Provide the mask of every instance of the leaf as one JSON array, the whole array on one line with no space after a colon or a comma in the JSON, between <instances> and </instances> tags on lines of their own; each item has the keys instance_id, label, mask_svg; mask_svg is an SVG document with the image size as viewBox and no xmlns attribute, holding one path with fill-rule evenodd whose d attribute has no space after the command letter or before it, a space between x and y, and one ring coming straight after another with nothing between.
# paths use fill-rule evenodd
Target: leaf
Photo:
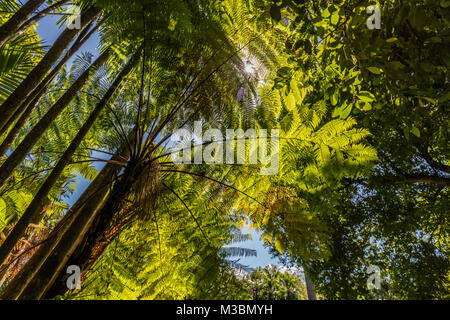
<instances>
[{"instance_id":1,"label":"leaf","mask_svg":"<svg viewBox=\"0 0 450 320\"><path fill-rule=\"evenodd\" d=\"M416 127L413 125L411 131L415 136L420 137L421 135L420 130Z\"/></svg>"},{"instance_id":2,"label":"leaf","mask_svg":"<svg viewBox=\"0 0 450 320\"><path fill-rule=\"evenodd\" d=\"M424 99L433 104L435 104L438 102L436 100L428 97L421 97Z\"/></svg>"},{"instance_id":3,"label":"leaf","mask_svg":"<svg viewBox=\"0 0 450 320\"><path fill-rule=\"evenodd\" d=\"M289 111L293 111L296 106L296 101L293 93L291 93L286 97L285 102L286 106Z\"/></svg>"},{"instance_id":4,"label":"leaf","mask_svg":"<svg viewBox=\"0 0 450 320\"><path fill-rule=\"evenodd\" d=\"M268 233L264 232L261 236L261 241L262 239L265 243L267 241L268 243L272 243L273 239L271 235Z\"/></svg>"},{"instance_id":5,"label":"leaf","mask_svg":"<svg viewBox=\"0 0 450 320\"><path fill-rule=\"evenodd\" d=\"M450 1L446 0L448 1L445 0L443 2L442 0L440 4L442 8L448 8L450 5Z\"/></svg>"},{"instance_id":6,"label":"leaf","mask_svg":"<svg viewBox=\"0 0 450 320\"><path fill-rule=\"evenodd\" d=\"M334 26L335 25L339 22L340 18L339 13L337 10L336 13L335 11L331 17L331 22Z\"/></svg>"},{"instance_id":7,"label":"leaf","mask_svg":"<svg viewBox=\"0 0 450 320\"><path fill-rule=\"evenodd\" d=\"M375 96L371 93L367 91L362 91L357 95L360 100L366 102L372 102L376 100Z\"/></svg>"},{"instance_id":8,"label":"leaf","mask_svg":"<svg viewBox=\"0 0 450 320\"><path fill-rule=\"evenodd\" d=\"M442 39L441 38L437 36L434 36L429 39L427 40L433 43L442 43Z\"/></svg>"},{"instance_id":9,"label":"leaf","mask_svg":"<svg viewBox=\"0 0 450 320\"><path fill-rule=\"evenodd\" d=\"M377 67L367 67L368 70L372 73L377 74L381 74L383 72L382 69L381 69Z\"/></svg>"},{"instance_id":10,"label":"leaf","mask_svg":"<svg viewBox=\"0 0 450 320\"><path fill-rule=\"evenodd\" d=\"M450 100L450 91L447 92L440 97L439 100L440 103L445 102L448 100Z\"/></svg>"},{"instance_id":11,"label":"leaf","mask_svg":"<svg viewBox=\"0 0 450 320\"><path fill-rule=\"evenodd\" d=\"M392 43L398 41L398 38L394 37L392 38L390 38L385 41L388 43Z\"/></svg>"},{"instance_id":12,"label":"leaf","mask_svg":"<svg viewBox=\"0 0 450 320\"><path fill-rule=\"evenodd\" d=\"M366 102L367 103L364 103L363 109L364 111L368 111L372 110L372 105L370 103Z\"/></svg>"},{"instance_id":13,"label":"leaf","mask_svg":"<svg viewBox=\"0 0 450 320\"><path fill-rule=\"evenodd\" d=\"M282 67L277 71L277 75L282 78L289 79L292 77L292 72L290 67Z\"/></svg>"},{"instance_id":14,"label":"leaf","mask_svg":"<svg viewBox=\"0 0 450 320\"><path fill-rule=\"evenodd\" d=\"M333 94L332 94L330 98L331 100L332 105L335 106L337 105L339 98L339 91L337 90L335 90Z\"/></svg>"},{"instance_id":15,"label":"leaf","mask_svg":"<svg viewBox=\"0 0 450 320\"><path fill-rule=\"evenodd\" d=\"M331 14L329 10L329 8L326 8L323 12L322 10L321 16L325 18L329 17Z\"/></svg>"},{"instance_id":16,"label":"leaf","mask_svg":"<svg viewBox=\"0 0 450 320\"><path fill-rule=\"evenodd\" d=\"M338 117L341 119L346 119L350 114L353 108L353 104L345 102L344 104L339 107L334 109L332 116L334 117Z\"/></svg>"},{"instance_id":17,"label":"leaf","mask_svg":"<svg viewBox=\"0 0 450 320\"><path fill-rule=\"evenodd\" d=\"M313 47L310 41L310 39L309 41L308 39L304 41L304 49L306 54L310 54L312 53L312 49Z\"/></svg>"},{"instance_id":18,"label":"leaf","mask_svg":"<svg viewBox=\"0 0 450 320\"><path fill-rule=\"evenodd\" d=\"M282 254L285 252L285 248L284 245L281 240L277 238L275 241L275 249Z\"/></svg>"}]
</instances>

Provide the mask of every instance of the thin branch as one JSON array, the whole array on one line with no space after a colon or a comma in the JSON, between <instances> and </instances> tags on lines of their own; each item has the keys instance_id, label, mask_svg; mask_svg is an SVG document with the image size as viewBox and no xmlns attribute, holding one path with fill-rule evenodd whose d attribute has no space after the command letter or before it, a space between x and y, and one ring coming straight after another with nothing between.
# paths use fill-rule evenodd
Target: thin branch
<instances>
[{"instance_id":1,"label":"thin branch","mask_svg":"<svg viewBox=\"0 0 450 320\"><path fill-rule=\"evenodd\" d=\"M206 235L201 227L201 226L195 216L189 208L185 202L174 190L169 187L163 182L162 181L162 185L165 187L175 195L183 204L186 209L187 209L191 216L194 220L204 237L210 247L211 247L210 243Z\"/></svg>"}]
</instances>

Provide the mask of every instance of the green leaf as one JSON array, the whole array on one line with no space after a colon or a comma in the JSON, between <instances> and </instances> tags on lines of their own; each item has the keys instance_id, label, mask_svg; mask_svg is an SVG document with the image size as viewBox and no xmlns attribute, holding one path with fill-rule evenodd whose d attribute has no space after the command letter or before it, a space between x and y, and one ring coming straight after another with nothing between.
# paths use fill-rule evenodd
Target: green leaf
<instances>
[{"instance_id":1,"label":"green leaf","mask_svg":"<svg viewBox=\"0 0 450 320\"><path fill-rule=\"evenodd\" d=\"M405 137L408 141L410 140L410 136L409 132L410 132L408 127L404 127L403 130Z\"/></svg>"},{"instance_id":2,"label":"green leaf","mask_svg":"<svg viewBox=\"0 0 450 320\"><path fill-rule=\"evenodd\" d=\"M332 116L334 117L338 117L343 120L347 118L350 114L353 108L353 104L351 102L349 105L346 101L345 103L341 105L341 106L334 109Z\"/></svg>"},{"instance_id":3,"label":"green leaf","mask_svg":"<svg viewBox=\"0 0 450 320\"><path fill-rule=\"evenodd\" d=\"M423 99L428 101L429 102L433 104L435 104L438 102L436 100L428 97L422 97Z\"/></svg>"},{"instance_id":4,"label":"green leaf","mask_svg":"<svg viewBox=\"0 0 450 320\"><path fill-rule=\"evenodd\" d=\"M276 239L275 242L275 249L282 254L285 252L285 248L283 242L278 239Z\"/></svg>"},{"instance_id":5,"label":"green leaf","mask_svg":"<svg viewBox=\"0 0 450 320\"><path fill-rule=\"evenodd\" d=\"M296 108L296 103L295 98L293 93L290 93L286 98L285 100L286 108L290 111L294 110L295 106Z\"/></svg>"},{"instance_id":6,"label":"green leaf","mask_svg":"<svg viewBox=\"0 0 450 320\"><path fill-rule=\"evenodd\" d=\"M339 22L340 18L339 12L337 10L336 13L335 11L331 17L331 22L334 26L335 25Z\"/></svg>"},{"instance_id":7,"label":"green leaf","mask_svg":"<svg viewBox=\"0 0 450 320\"><path fill-rule=\"evenodd\" d=\"M323 12L322 10L321 16L325 18L329 17L331 14L329 10L329 8L326 8Z\"/></svg>"},{"instance_id":8,"label":"green leaf","mask_svg":"<svg viewBox=\"0 0 450 320\"><path fill-rule=\"evenodd\" d=\"M376 100L375 96L371 93L367 91L362 91L357 95L360 100L366 102L372 102Z\"/></svg>"},{"instance_id":9,"label":"green leaf","mask_svg":"<svg viewBox=\"0 0 450 320\"><path fill-rule=\"evenodd\" d=\"M368 67L367 69L372 73L376 74L380 74L384 71L383 70L377 67Z\"/></svg>"}]
</instances>

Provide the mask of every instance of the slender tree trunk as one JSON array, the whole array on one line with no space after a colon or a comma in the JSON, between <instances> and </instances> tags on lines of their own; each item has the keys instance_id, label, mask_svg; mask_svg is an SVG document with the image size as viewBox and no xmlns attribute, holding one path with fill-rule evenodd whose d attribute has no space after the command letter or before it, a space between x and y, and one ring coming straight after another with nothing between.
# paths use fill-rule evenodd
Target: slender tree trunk
<instances>
[{"instance_id":1,"label":"slender tree trunk","mask_svg":"<svg viewBox=\"0 0 450 320\"><path fill-rule=\"evenodd\" d=\"M132 179L124 179L115 184L112 191L106 200L99 204L104 198L95 197L85 205L78 217L72 224L70 228L66 233L57 246L52 252L18 298L26 300L45 298L49 290L52 290L49 294L53 296L53 285L60 294L64 294L67 290L65 279L65 270L68 265L78 265L83 271L83 266L88 263L92 249L98 238L108 227L112 217L120 208L130 189L130 184L133 183Z\"/></svg>"},{"instance_id":2,"label":"slender tree trunk","mask_svg":"<svg viewBox=\"0 0 450 320\"><path fill-rule=\"evenodd\" d=\"M5 300L12 300L17 299L42 266L48 257L56 252L64 253L68 251L60 251L62 247L55 251L55 247L59 244L62 238L67 243L71 242L66 238L72 239L73 235L79 236L85 226L88 225L92 215L95 215L101 206L109 189L114 177L120 172L121 166L114 163L108 163L101 171L63 218L54 229L46 240L28 262L24 266L13 280L7 286L0 295L0 299ZM121 156L129 156L125 151ZM118 157L113 157L112 160L119 159Z\"/></svg>"},{"instance_id":3,"label":"slender tree trunk","mask_svg":"<svg viewBox=\"0 0 450 320\"><path fill-rule=\"evenodd\" d=\"M98 16L101 10L96 8L90 8L82 13L81 22L81 27L79 30L75 28L74 30L67 29L60 35L51 48L44 57L4 102L0 107L0 111L2 115L0 118L0 130L2 130L5 125L16 112L20 106L39 84L51 68L58 60L62 54L74 39L88 25Z\"/></svg>"},{"instance_id":4,"label":"slender tree trunk","mask_svg":"<svg viewBox=\"0 0 450 320\"><path fill-rule=\"evenodd\" d=\"M4 156L18 134L38 104L45 94L48 86L54 79L60 70L65 64L79 49L90 37L97 29L95 26L87 35L81 34L74 44L60 62L26 100L19 108L17 112L22 114L18 121L17 121L0 146L0 159ZM4 128L6 133L13 121L10 120L11 123L6 124ZM0 137L3 133L5 132L0 132ZM86 32L88 27L87 26L85 30Z\"/></svg>"},{"instance_id":5,"label":"slender tree trunk","mask_svg":"<svg viewBox=\"0 0 450 320\"><path fill-rule=\"evenodd\" d=\"M88 70L86 70L63 96L49 111L33 129L30 134L26 136L24 140L8 159L5 162L0 169L0 176L3 176L1 186L5 182L15 169L23 160L26 155L60 113L70 102L75 97L77 93L82 87L93 72L106 61L110 53L107 51L100 56L91 66ZM16 238L18 234L23 234L22 225L11 232L0 247L0 261L3 262L16 243Z\"/></svg>"},{"instance_id":6,"label":"slender tree trunk","mask_svg":"<svg viewBox=\"0 0 450 320\"><path fill-rule=\"evenodd\" d=\"M30 27L36 23L50 12L53 10L58 8L65 4L69 0L62 0L46 8L33 16L22 24L20 26L15 32L14 35L8 40L13 40L15 39L27 31Z\"/></svg>"},{"instance_id":7,"label":"slender tree trunk","mask_svg":"<svg viewBox=\"0 0 450 320\"><path fill-rule=\"evenodd\" d=\"M42 90L42 93L31 102L14 126L5 138L0 146L0 160L4 156L19 133L21 129L29 118L37 105L42 98L46 90Z\"/></svg>"},{"instance_id":8,"label":"slender tree trunk","mask_svg":"<svg viewBox=\"0 0 450 320\"><path fill-rule=\"evenodd\" d=\"M64 278L66 271L65 266L75 264L67 261L72 261L72 254L78 252L78 247L85 248L91 248L91 246L86 244L86 239L92 239L89 235L93 225L98 225L94 222L103 211L103 207L93 201L91 204L85 207L79 217L71 226L52 253L45 261L41 267L18 298L24 300L33 300L43 298L58 278L63 277L62 283L58 282L58 287L61 288L60 292L63 293L67 291L67 287Z\"/></svg>"},{"instance_id":9,"label":"slender tree trunk","mask_svg":"<svg viewBox=\"0 0 450 320\"><path fill-rule=\"evenodd\" d=\"M11 18L0 27L0 47L4 45L14 34L19 28L33 13L36 10L46 1L44 0L29 0L26 4L21 7Z\"/></svg>"},{"instance_id":10,"label":"slender tree trunk","mask_svg":"<svg viewBox=\"0 0 450 320\"><path fill-rule=\"evenodd\" d=\"M13 153L8 157L0 168L0 191L6 182L40 138L58 116L70 103L85 84L89 78L108 58L110 54L110 50L105 50L96 60L72 85L65 93L40 120L23 140ZM0 261L4 260L4 256L3 245L0 249Z\"/></svg>"},{"instance_id":11,"label":"slender tree trunk","mask_svg":"<svg viewBox=\"0 0 450 320\"><path fill-rule=\"evenodd\" d=\"M1 266L9 254L9 252L23 235L27 227L39 214L42 210L49 193L61 175L64 170L70 163L75 152L95 122L102 111L104 109L124 78L133 69L139 58L141 52L137 52L130 60L124 68L119 74L100 102L99 102L75 137L50 174L33 199L0 248L0 264Z\"/></svg>"},{"instance_id":12,"label":"slender tree trunk","mask_svg":"<svg viewBox=\"0 0 450 320\"><path fill-rule=\"evenodd\" d=\"M308 300L317 300L316 294L315 291L314 286L311 281L311 280L305 271L305 279L307 291L308 296Z\"/></svg>"},{"instance_id":13,"label":"slender tree trunk","mask_svg":"<svg viewBox=\"0 0 450 320\"><path fill-rule=\"evenodd\" d=\"M91 258L95 245L103 241L102 237L109 227L115 213L119 212L122 208L123 204L136 180L134 172L139 172L139 168L134 168L129 171L124 173L121 180L116 183L105 204L94 218L88 230L78 237L76 245L72 247L71 253L59 251L55 254L53 262L45 265L41 268L43 271L41 275L34 277L42 286L29 286L19 298L24 300L33 299L48 298L64 294L68 289L66 283L66 271L68 266L73 265L79 266L82 272L87 271L87 267L92 264ZM58 270L54 267L59 263Z\"/></svg>"}]
</instances>

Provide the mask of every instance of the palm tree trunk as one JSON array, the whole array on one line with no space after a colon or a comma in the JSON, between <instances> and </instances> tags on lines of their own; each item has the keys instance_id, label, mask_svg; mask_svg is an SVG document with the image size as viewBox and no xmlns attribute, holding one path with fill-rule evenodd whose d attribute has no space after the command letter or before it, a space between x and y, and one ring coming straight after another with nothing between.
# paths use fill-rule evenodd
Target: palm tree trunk
<instances>
[{"instance_id":1,"label":"palm tree trunk","mask_svg":"<svg viewBox=\"0 0 450 320\"><path fill-rule=\"evenodd\" d=\"M63 238L66 243L70 243L67 238L72 239L73 235L79 236L85 225L89 225L89 222L99 209L104 201L105 197L108 192L113 179L121 169L121 166L114 163L108 163L101 171L63 218L53 230L47 239L20 271L1 293L0 299L5 300L13 300L18 298L26 287L34 277L49 256L54 252L67 253L69 251L62 251L62 245L56 250L54 250ZM125 152L118 152L119 155L126 157L129 155ZM119 157L113 157L112 160L119 160Z\"/></svg>"},{"instance_id":2,"label":"palm tree trunk","mask_svg":"<svg viewBox=\"0 0 450 320\"><path fill-rule=\"evenodd\" d=\"M81 30L75 29L71 30L67 29L62 33L54 43L54 44L44 57L4 102L0 107L0 111L2 115L0 118L0 128L1 130L18 109L25 100L39 84L46 75L53 65L57 62L61 55L75 38L80 34L82 30L94 20L102 10L95 8L90 8L82 13L81 26Z\"/></svg>"},{"instance_id":3,"label":"palm tree trunk","mask_svg":"<svg viewBox=\"0 0 450 320\"><path fill-rule=\"evenodd\" d=\"M46 1L44 0L29 0L26 4L21 7L11 18L0 27L0 47L8 41L15 33L23 23L27 21L27 20L33 13L36 10Z\"/></svg>"},{"instance_id":4,"label":"palm tree trunk","mask_svg":"<svg viewBox=\"0 0 450 320\"><path fill-rule=\"evenodd\" d=\"M306 286L307 290L308 300L317 300L316 294L315 291L314 286L311 281L311 280L305 271L305 278Z\"/></svg>"},{"instance_id":5,"label":"palm tree trunk","mask_svg":"<svg viewBox=\"0 0 450 320\"><path fill-rule=\"evenodd\" d=\"M18 297L18 299L28 300L44 298L48 295L53 295L53 291L57 290L60 294L64 294L68 290L65 281L65 270L68 265L78 265L83 271L83 266L87 265L93 248L99 238L108 227L112 217L121 208L123 201L126 197L134 180L130 179L122 179L120 183L116 183L106 201L104 197L109 188L104 188L104 193L94 196L83 208L78 217L72 224L58 244L45 261L26 287Z\"/></svg>"},{"instance_id":6,"label":"palm tree trunk","mask_svg":"<svg viewBox=\"0 0 450 320\"><path fill-rule=\"evenodd\" d=\"M120 211L124 202L136 180L135 175L131 172L139 172L139 168L135 168L125 172L120 181L116 183L106 202L92 220L88 228L85 229L83 234L76 238L76 246L72 246L70 252L57 251L51 263L46 263L41 267L42 273L35 277L40 286L28 286L19 299L29 300L53 297L57 295L63 295L68 289L65 281L67 276L65 272L68 266L73 265L79 266L82 272L87 271L88 267L93 264L91 258L95 245L103 241L102 237L109 227L114 214ZM75 234L71 236L75 239ZM74 239L69 239L74 243Z\"/></svg>"},{"instance_id":7,"label":"palm tree trunk","mask_svg":"<svg viewBox=\"0 0 450 320\"><path fill-rule=\"evenodd\" d=\"M98 25L86 35L83 31L64 57L52 71L23 103L17 112L18 114L22 114L0 146L0 159L4 156L18 134L46 92L47 87L54 79L60 70L66 63L81 47L97 29ZM1 137L8 129L14 121L9 121L0 132ZM88 30L89 25L84 31ZM16 116L11 117L16 119Z\"/></svg>"},{"instance_id":8,"label":"palm tree trunk","mask_svg":"<svg viewBox=\"0 0 450 320\"><path fill-rule=\"evenodd\" d=\"M92 249L92 232L99 230L100 223L98 223L99 217L104 215L105 209L109 210L110 206L100 206L94 201L83 209L78 219L74 222L56 247L49 256L18 298L25 300L39 299L43 298L52 287L54 283L61 293L67 292L67 287L64 281L65 269L66 265L78 265L82 268L81 262L87 263ZM74 254L77 258L80 254L82 259L79 258L75 264L73 258ZM117 199L118 193L113 195ZM107 204L111 201L107 200ZM57 279L62 281L56 281Z\"/></svg>"},{"instance_id":9,"label":"palm tree trunk","mask_svg":"<svg viewBox=\"0 0 450 320\"><path fill-rule=\"evenodd\" d=\"M130 60L124 68L119 74L102 99L94 109L88 118L54 168L29 205L0 248L0 266L5 261L10 251L23 235L28 226L39 214L44 206L49 193L59 178L66 167L71 162L73 155L111 98L123 80L133 68L139 59L140 53L138 51Z\"/></svg>"},{"instance_id":10,"label":"palm tree trunk","mask_svg":"<svg viewBox=\"0 0 450 320\"><path fill-rule=\"evenodd\" d=\"M72 85L65 93L40 120L23 140L13 153L8 157L0 168L0 191L6 182L40 138L58 116L69 104L75 97L85 84L91 75L107 60L110 55L111 50L107 50L96 59L96 60ZM4 261L2 245L0 248L0 261Z\"/></svg>"}]
</instances>

